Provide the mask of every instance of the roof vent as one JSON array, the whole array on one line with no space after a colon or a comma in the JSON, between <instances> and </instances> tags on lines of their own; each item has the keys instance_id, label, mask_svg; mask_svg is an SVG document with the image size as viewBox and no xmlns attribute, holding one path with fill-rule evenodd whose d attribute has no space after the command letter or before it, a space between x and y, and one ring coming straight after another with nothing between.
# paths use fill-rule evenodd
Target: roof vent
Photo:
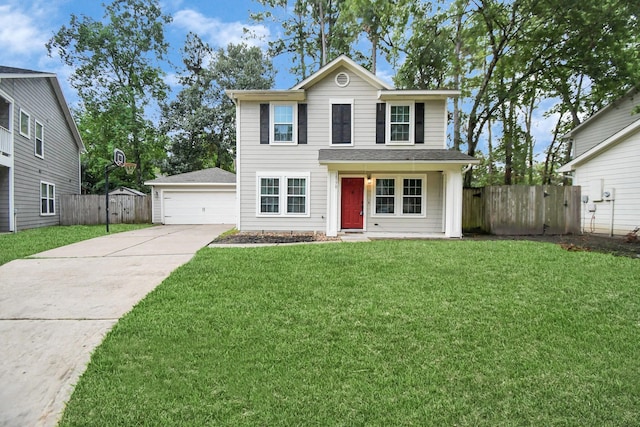
<instances>
[{"instance_id":1,"label":"roof vent","mask_svg":"<svg viewBox=\"0 0 640 427\"><path fill-rule=\"evenodd\" d=\"M349 76L346 72L341 72L336 75L335 80L336 84L340 87L345 87L349 84L350 80Z\"/></svg>"}]
</instances>

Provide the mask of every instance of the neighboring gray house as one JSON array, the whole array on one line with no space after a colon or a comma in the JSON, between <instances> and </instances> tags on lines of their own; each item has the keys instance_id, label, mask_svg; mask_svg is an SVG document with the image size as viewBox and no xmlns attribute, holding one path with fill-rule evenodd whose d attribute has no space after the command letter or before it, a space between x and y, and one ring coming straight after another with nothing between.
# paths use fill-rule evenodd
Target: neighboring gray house
<instances>
[{"instance_id":1,"label":"neighboring gray house","mask_svg":"<svg viewBox=\"0 0 640 427\"><path fill-rule=\"evenodd\" d=\"M580 185L583 198L583 231L613 235L625 235L640 225L640 115L636 111L640 106L640 92L634 88L621 98L602 109L563 137L573 139L573 160L560 168L559 172L573 173L573 185Z\"/></svg>"},{"instance_id":2,"label":"neighboring gray house","mask_svg":"<svg viewBox=\"0 0 640 427\"><path fill-rule=\"evenodd\" d=\"M163 177L143 183L152 187L152 222L166 224L235 224L237 216L236 199L236 175L216 167L203 170Z\"/></svg>"},{"instance_id":3,"label":"neighboring gray house","mask_svg":"<svg viewBox=\"0 0 640 427\"><path fill-rule=\"evenodd\" d=\"M59 195L80 193L80 156L84 146L55 74L0 66L0 232L4 232L59 224Z\"/></svg>"},{"instance_id":4,"label":"neighboring gray house","mask_svg":"<svg viewBox=\"0 0 640 427\"><path fill-rule=\"evenodd\" d=\"M341 56L289 90L227 90L228 95L237 105L237 171L238 209L237 228L242 231L315 231L334 236L341 232L364 232L368 234L443 237L461 237L463 167L478 163L477 159L446 148L448 119L447 100L460 94L452 90L396 90L345 56Z\"/></svg>"}]
</instances>

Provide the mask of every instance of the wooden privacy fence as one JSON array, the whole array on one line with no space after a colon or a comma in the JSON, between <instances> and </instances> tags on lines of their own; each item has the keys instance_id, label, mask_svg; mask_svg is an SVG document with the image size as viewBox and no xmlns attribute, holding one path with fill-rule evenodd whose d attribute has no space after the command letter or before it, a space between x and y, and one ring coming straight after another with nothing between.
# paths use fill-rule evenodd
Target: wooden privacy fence
<instances>
[{"instance_id":1,"label":"wooden privacy fence","mask_svg":"<svg viewBox=\"0 0 640 427\"><path fill-rule=\"evenodd\" d=\"M482 232L501 235L580 234L581 191L579 186L515 186L495 186L480 188L465 188L463 194L463 230L467 232Z\"/></svg>"},{"instance_id":2,"label":"wooden privacy fence","mask_svg":"<svg viewBox=\"0 0 640 427\"><path fill-rule=\"evenodd\" d=\"M60 225L93 225L106 223L106 200L104 195L62 195L60 198ZM121 195L112 195L109 199L109 222L112 224L125 223L151 223L151 198L147 196Z\"/></svg>"}]
</instances>

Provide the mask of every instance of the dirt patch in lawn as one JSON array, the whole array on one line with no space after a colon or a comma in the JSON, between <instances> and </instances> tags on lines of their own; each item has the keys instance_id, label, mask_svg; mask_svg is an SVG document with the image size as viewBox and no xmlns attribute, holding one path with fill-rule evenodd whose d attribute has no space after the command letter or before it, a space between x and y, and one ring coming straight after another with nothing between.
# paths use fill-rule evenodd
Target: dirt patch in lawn
<instances>
[{"instance_id":1,"label":"dirt patch in lawn","mask_svg":"<svg viewBox=\"0 0 640 427\"><path fill-rule=\"evenodd\" d=\"M505 236L483 235L465 235L465 239L504 240L527 240L551 243L557 244L567 251L587 251L603 253L608 253L617 256L622 256L634 258L640 258L640 237L624 237L618 236L612 237L592 234L578 235L549 235Z\"/></svg>"}]
</instances>

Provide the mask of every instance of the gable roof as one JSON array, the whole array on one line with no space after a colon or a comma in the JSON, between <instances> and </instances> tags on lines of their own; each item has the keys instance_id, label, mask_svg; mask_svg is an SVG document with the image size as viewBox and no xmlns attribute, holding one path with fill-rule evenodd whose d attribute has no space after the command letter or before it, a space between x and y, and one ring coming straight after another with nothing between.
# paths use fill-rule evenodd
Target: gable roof
<instances>
[{"instance_id":1,"label":"gable roof","mask_svg":"<svg viewBox=\"0 0 640 427\"><path fill-rule=\"evenodd\" d=\"M146 181L144 185L200 185L223 184L236 184L236 176L234 173L226 171L216 167L207 169L168 176L160 177L150 181Z\"/></svg>"},{"instance_id":2,"label":"gable roof","mask_svg":"<svg viewBox=\"0 0 640 427\"><path fill-rule=\"evenodd\" d=\"M345 55L341 55L322 67L315 73L305 79L293 87L292 90L307 89L311 87L324 78L324 77L342 66L346 68L379 90L392 90L393 88L368 70L361 66Z\"/></svg>"},{"instance_id":3,"label":"gable roof","mask_svg":"<svg viewBox=\"0 0 640 427\"><path fill-rule=\"evenodd\" d=\"M42 72L19 68L4 66L0 65L0 80L5 79L39 78L46 78L50 83L56 96L56 99L65 117L68 126L71 132L78 149L82 152L86 151L84 144L65 98L58 80L56 74L52 73Z\"/></svg>"},{"instance_id":4,"label":"gable roof","mask_svg":"<svg viewBox=\"0 0 640 427\"><path fill-rule=\"evenodd\" d=\"M637 120L608 138L593 147L568 163L560 167L557 171L564 173L573 171L576 167L585 163L598 155L607 149L621 142L630 136L640 131L640 120Z\"/></svg>"},{"instance_id":5,"label":"gable roof","mask_svg":"<svg viewBox=\"0 0 640 427\"><path fill-rule=\"evenodd\" d=\"M322 80L329 74L342 67L347 69L367 82L378 91L378 98L384 101L405 100L415 101L453 98L460 96L461 92L457 90L396 90L369 71L345 55L340 56L322 67L316 72L288 90L237 90L229 89L225 91L228 97L234 101L238 100L261 101L304 101L306 97L306 91Z\"/></svg>"},{"instance_id":6,"label":"gable roof","mask_svg":"<svg viewBox=\"0 0 640 427\"><path fill-rule=\"evenodd\" d=\"M640 88L633 87L624 95L597 111L577 126L562 136L561 139L565 139L572 138L576 133L589 126L593 122L600 116L604 113L616 107L625 100L629 98L633 98L634 95L640 92Z\"/></svg>"},{"instance_id":7,"label":"gable roof","mask_svg":"<svg viewBox=\"0 0 640 427\"><path fill-rule=\"evenodd\" d=\"M128 195L143 196L146 194L142 192L128 187L121 186L109 192L109 195Z\"/></svg>"}]
</instances>

